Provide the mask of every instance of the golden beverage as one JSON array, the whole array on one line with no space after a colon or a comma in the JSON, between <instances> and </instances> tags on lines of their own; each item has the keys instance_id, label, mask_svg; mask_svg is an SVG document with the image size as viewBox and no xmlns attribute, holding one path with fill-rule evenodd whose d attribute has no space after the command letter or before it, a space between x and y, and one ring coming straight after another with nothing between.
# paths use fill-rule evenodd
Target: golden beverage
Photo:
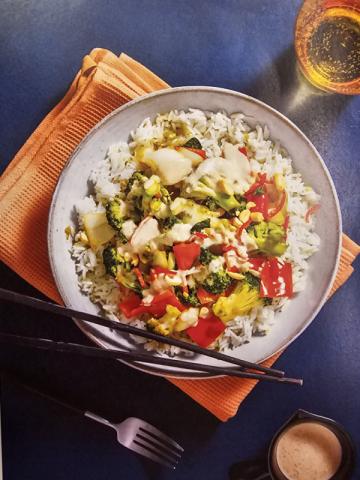
<instances>
[{"instance_id":1,"label":"golden beverage","mask_svg":"<svg viewBox=\"0 0 360 480\"><path fill-rule=\"evenodd\" d=\"M314 85L324 90L345 94L360 94L360 0L305 0L297 18L295 32L295 47L301 69L306 78Z\"/></svg>"}]
</instances>

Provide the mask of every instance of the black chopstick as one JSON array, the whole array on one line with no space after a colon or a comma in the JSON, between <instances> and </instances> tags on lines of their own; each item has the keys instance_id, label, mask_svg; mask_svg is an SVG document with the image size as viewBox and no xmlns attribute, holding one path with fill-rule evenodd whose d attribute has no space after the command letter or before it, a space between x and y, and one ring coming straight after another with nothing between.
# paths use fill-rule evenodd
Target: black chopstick
<instances>
[{"instance_id":1,"label":"black chopstick","mask_svg":"<svg viewBox=\"0 0 360 480\"><path fill-rule=\"evenodd\" d=\"M230 376L257 380L261 380L289 384L302 385L304 380L294 378L278 377L266 374L248 372L236 369L213 366L202 364L195 364L189 361L167 358L131 351L123 351L115 349L104 349L97 347L87 346L74 343L57 342L49 339L27 337L11 334L0 333L0 342L25 347L32 347L52 351L70 353L102 358L124 360L142 364L146 363L176 367L205 373Z\"/></svg>"},{"instance_id":2,"label":"black chopstick","mask_svg":"<svg viewBox=\"0 0 360 480\"><path fill-rule=\"evenodd\" d=\"M0 289L0 299L28 306L36 309L71 318L75 318L106 327L125 333L135 335L178 347L182 349L210 357L245 368L260 371L273 376L280 377L284 377L284 372L279 370L270 368L254 363L243 360L212 350L205 349L193 344L189 343L173 338L166 337L129 325L84 312L79 311L62 306L1 288Z\"/></svg>"}]
</instances>

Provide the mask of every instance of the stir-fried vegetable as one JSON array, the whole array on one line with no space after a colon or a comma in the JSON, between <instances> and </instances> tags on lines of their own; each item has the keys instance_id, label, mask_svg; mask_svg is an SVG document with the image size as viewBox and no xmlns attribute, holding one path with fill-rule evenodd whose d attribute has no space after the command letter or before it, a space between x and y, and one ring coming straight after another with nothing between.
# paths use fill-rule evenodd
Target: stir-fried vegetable
<instances>
[{"instance_id":1,"label":"stir-fried vegetable","mask_svg":"<svg viewBox=\"0 0 360 480\"><path fill-rule=\"evenodd\" d=\"M235 316L242 315L249 313L251 309L262 304L259 294L258 289L250 285L246 282L239 284L231 295L227 297L220 297L214 305L213 310L214 314L221 319L225 323L232 320Z\"/></svg>"},{"instance_id":2,"label":"stir-fried vegetable","mask_svg":"<svg viewBox=\"0 0 360 480\"><path fill-rule=\"evenodd\" d=\"M105 211L87 214L82 219L85 231L83 235L94 251L100 254L107 274L118 284L122 299L119 304L119 310L127 320L141 316L149 330L164 336L174 335L187 338L204 347L214 344L226 327L226 323L258 307L271 304L273 298L293 296L292 265L280 259L287 249L286 238L289 223L285 178L277 173L271 178L262 172L251 178L248 156L252 154L248 149L227 143L223 146L224 158L209 159L198 138L190 137L190 128L165 129L162 139L136 147L134 155L138 168L129 179L121 181L120 192L105 205ZM316 206L307 211L306 222L315 210Z\"/></svg>"},{"instance_id":3,"label":"stir-fried vegetable","mask_svg":"<svg viewBox=\"0 0 360 480\"><path fill-rule=\"evenodd\" d=\"M220 269L219 271L210 273L202 284L202 286L207 292L215 294L219 294L223 292L231 285L232 281L231 277L228 275L224 269Z\"/></svg>"}]
</instances>

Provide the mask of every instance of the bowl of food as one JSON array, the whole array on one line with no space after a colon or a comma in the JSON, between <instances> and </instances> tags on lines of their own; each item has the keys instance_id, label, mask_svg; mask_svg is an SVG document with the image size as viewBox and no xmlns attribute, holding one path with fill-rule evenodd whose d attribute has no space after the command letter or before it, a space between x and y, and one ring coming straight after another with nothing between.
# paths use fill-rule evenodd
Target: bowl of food
<instances>
[{"instance_id":1,"label":"bowl of food","mask_svg":"<svg viewBox=\"0 0 360 480\"><path fill-rule=\"evenodd\" d=\"M213 87L181 87L153 93L133 101L111 113L90 132L70 158L61 175L53 196L49 219L48 237L49 257L55 281L66 306L131 324L137 327L213 349L253 362L260 362L286 347L311 323L325 301L336 274L341 244L341 216L336 192L328 170L314 146L292 122L266 104L240 93ZM158 355L184 356L184 352L175 347L136 337L121 335L104 327L77 322L87 335L104 348L139 349ZM217 364L218 360L193 354L194 372L168 367L144 367L147 371L163 375L201 377L195 363Z\"/></svg>"}]
</instances>

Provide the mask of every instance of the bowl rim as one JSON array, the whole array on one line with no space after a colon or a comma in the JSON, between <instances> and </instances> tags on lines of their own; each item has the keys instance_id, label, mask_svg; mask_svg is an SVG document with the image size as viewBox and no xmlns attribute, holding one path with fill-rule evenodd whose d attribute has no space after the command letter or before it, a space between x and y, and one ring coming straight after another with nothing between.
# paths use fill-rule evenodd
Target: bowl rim
<instances>
[{"instance_id":1,"label":"bowl rim","mask_svg":"<svg viewBox=\"0 0 360 480\"><path fill-rule=\"evenodd\" d=\"M59 278L54 260L51 254L53 250L52 237L52 223L57 199L66 171L71 163L86 143L90 141L93 135L115 116L139 103L145 103L151 101L155 98L167 95L172 95L178 92L194 92L198 91L212 93L210 92L222 93L244 99L260 106L279 118L284 122L305 142L315 155L330 186L335 203L337 222L337 250L333 272L326 288L318 304L311 313L308 319L294 334L291 339L286 342L270 355L262 359L259 363L263 362L283 351L301 335L316 317L326 301L333 285L337 273L340 260L341 251L342 219L339 201L335 186L329 171L322 157L308 137L286 116L274 108L264 102L246 94L225 88L210 86L180 86L158 90L136 98L115 109L94 125L77 146L67 160L61 172L52 196L48 217L47 234L47 240L48 254L51 271L57 288L64 303L67 307L66 295ZM220 378L226 375L212 375L204 374L194 371L169 371L165 368L155 368L149 364L135 365L131 362L121 360L121 362L141 371L157 376L178 379L188 379L199 380L209 378ZM86 331L84 323L74 318L76 325L94 342L103 348L107 348L105 343L90 332Z\"/></svg>"}]
</instances>

